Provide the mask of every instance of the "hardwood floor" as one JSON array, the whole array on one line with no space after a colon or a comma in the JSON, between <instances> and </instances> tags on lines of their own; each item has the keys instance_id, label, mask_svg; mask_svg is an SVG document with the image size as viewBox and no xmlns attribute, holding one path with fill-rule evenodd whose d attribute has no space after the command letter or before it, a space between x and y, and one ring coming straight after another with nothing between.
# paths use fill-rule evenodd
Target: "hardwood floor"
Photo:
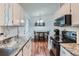
<instances>
[{"instance_id":1,"label":"hardwood floor","mask_svg":"<svg viewBox=\"0 0 79 59\"><path fill-rule=\"evenodd\" d=\"M30 40L32 41L28 42L29 43L25 46L23 50L24 50L23 53L24 56L54 56L51 51L48 50L48 41L46 39L45 41L41 40L42 41L38 40L33 41L35 40ZM21 56L23 54L21 53L20 52L18 56ZM50 53L51 53L51 54L50 55Z\"/></svg>"},{"instance_id":2,"label":"hardwood floor","mask_svg":"<svg viewBox=\"0 0 79 59\"><path fill-rule=\"evenodd\" d=\"M32 42L31 45L32 43L31 48L31 56L49 56L48 44L47 40L43 41L32 41Z\"/></svg>"}]
</instances>

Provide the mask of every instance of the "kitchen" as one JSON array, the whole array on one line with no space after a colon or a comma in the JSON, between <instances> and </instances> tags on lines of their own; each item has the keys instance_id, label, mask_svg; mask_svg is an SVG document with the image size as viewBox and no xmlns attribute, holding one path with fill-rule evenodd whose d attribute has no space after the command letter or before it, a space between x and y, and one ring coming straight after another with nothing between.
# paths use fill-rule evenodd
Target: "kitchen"
<instances>
[{"instance_id":1,"label":"kitchen","mask_svg":"<svg viewBox=\"0 0 79 59\"><path fill-rule=\"evenodd\" d=\"M0 13L1 11L0 16L0 56L79 56L79 44L78 46L79 42L79 28L78 26L79 24L78 20L79 16L78 18L79 13L78 10L79 10L78 6L79 4L75 3L76 4L70 3L0 3Z\"/></svg>"}]
</instances>

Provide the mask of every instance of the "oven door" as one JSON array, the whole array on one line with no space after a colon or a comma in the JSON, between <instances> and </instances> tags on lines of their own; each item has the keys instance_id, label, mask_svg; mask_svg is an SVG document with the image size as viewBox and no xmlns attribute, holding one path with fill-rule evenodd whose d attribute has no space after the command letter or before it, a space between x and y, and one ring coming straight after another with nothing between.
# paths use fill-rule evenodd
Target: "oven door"
<instances>
[{"instance_id":1,"label":"oven door","mask_svg":"<svg viewBox=\"0 0 79 59\"><path fill-rule=\"evenodd\" d=\"M53 40L52 43L52 44L54 51L53 52L55 56L59 56L60 54L60 46L59 42L57 42Z\"/></svg>"},{"instance_id":2,"label":"oven door","mask_svg":"<svg viewBox=\"0 0 79 59\"><path fill-rule=\"evenodd\" d=\"M77 36L76 32L72 31L62 31L62 41L68 43L76 43Z\"/></svg>"}]
</instances>

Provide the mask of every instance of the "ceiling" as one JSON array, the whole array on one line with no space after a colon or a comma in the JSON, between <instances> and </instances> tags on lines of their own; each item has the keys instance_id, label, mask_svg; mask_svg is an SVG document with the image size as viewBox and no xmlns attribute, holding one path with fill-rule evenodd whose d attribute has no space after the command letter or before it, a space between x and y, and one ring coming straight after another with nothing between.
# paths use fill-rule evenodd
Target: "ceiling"
<instances>
[{"instance_id":1,"label":"ceiling","mask_svg":"<svg viewBox=\"0 0 79 59\"><path fill-rule=\"evenodd\" d=\"M58 3L20 3L20 4L24 9L28 15L32 17L37 16L41 16L45 15L54 14L59 7L61 5Z\"/></svg>"}]
</instances>

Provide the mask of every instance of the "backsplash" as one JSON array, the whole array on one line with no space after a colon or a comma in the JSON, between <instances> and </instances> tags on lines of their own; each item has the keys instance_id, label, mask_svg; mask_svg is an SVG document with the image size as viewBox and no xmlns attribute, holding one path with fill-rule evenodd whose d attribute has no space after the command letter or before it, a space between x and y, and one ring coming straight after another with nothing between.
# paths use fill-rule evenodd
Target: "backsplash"
<instances>
[{"instance_id":1,"label":"backsplash","mask_svg":"<svg viewBox=\"0 0 79 59\"><path fill-rule=\"evenodd\" d=\"M12 36L16 36L17 34L17 27L3 27L4 35L6 37L7 37L10 36L8 37Z\"/></svg>"},{"instance_id":2,"label":"backsplash","mask_svg":"<svg viewBox=\"0 0 79 59\"><path fill-rule=\"evenodd\" d=\"M1 27L0 28L0 33L3 33L3 31Z\"/></svg>"},{"instance_id":3,"label":"backsplash","mask_svg":"<svg viewBox=\"0 0 79 59\"><path fill-rule=\"evenodd\" d=\"M25 27L18 27L18 28L14 26L15 27L11 26L13 27L9 26L11 27L4 27L0 28L3 30L4 37L12 37L17 36L18 33L18 36L24 36L22 37L27 36L24 38L30 39L26 37L29 35L28 34L27 32L29 31L25 32ZM1 39L2 37L3 36L0 37ZM18 30L17 31L17 29L18 29Z\"/></svg>"}]
</instances>

